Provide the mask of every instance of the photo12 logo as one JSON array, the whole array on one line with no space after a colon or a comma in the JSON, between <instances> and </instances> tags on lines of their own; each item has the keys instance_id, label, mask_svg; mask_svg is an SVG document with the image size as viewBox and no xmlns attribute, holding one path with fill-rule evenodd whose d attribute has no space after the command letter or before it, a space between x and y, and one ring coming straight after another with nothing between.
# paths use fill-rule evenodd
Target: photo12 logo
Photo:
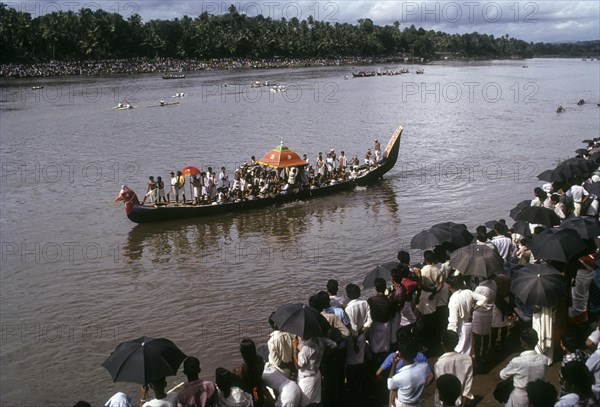
<instances>
[{"instance_id":1,"label":"photo12 logo","mask_svg":"<svg viewBox=\"0 0 600 407\"><path fill-rule=\"evenodd\" d=\"M539 11L539 5L535 2L490 2L468 1L461 2L449 1L424 1L418 2L404 1L399 4L401 12L400 23L442 23L463 24L486 23L497 23L501 21L520 23L538 23L536 16Z\"/></svg>"},{"instance_id":2,"label":"photo12 logo","mask_svg":"<svg viewBox=\"0 0 600 407\"><path fill-rule=\"evenodd\" d=\"M140 14L140 3L129 1L122 2L118 1L103 1L99 2L91 1L30 1L12 2L2 2L7 6L14 9L19 12L30 14L32 19L36 18L43 15L62 12L77 12L82 9L89 9L93 11L104 10L110 13L116 13L121 15L126 19L135 14Z\"/></svg>"},{"instance_id":3,"label":"photo12 logo","mask_svg":"<svg viewBox=\"0 0 600 407\"><path fill-rule=\"evenodd\" d=\"M199 14L206 13L210 15L221 15L230 12L232 5L238 13L251 17L261 15L266 18L270 18L277 21L282 19L289 20L295 18L301 21L307 19L310 15L316 20L325 22L334 23L338 22L338 15L340 10L338 2L293 2L265 1L250 1L246 2L199 2Z\"/></svg>"}]
</instances>

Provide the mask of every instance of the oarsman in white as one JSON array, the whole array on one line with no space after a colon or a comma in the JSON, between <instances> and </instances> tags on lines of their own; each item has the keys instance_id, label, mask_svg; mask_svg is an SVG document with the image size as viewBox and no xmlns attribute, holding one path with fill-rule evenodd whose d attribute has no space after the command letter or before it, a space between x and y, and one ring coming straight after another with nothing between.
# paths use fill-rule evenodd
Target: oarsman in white
<instances>
[{"instance_id":1,"label":"oarsman in white","mask_svg":"<svg viewBox=\"0 0 600 407\"><path fill-rule=\"evenodd\" d=\"M219 174L219 188L229 189L229 178L227 173L225 167L221 167L221 170Z\"/></svg>"},{"instance_id":2,"label":"oarsman in white","mask_svg":"<svg viewBox=\"0 0 600 407\"><path fill-rule=\"evenodd\" d=\"M382 159L381 146L378 140L379 139L374 139L374 157L375 163L379 163L381 160Z\"/></svg>"},{"instance_id":3,"label":"oarsman in white","mask_svg":"<svg viewBox=\"0 0 600 407\"><path fill-rule=\"evenodd\" d=\"M456 352L471 355L472 343L471 339L472 333L472 315L474 308L484 305L488 299L485 296L466 289L462 276L449 276L447 281L451 295L448 306L449 310L448 325L447 329L457 332L459 336L459 342L455 349Z\"/></svg>"},{"instance_id":4,"label":"oarsman in white","mask_svg":"<svg viewBox=\"0 0 600 407\"><path fill-rule=\"evenodd\" d=\"M473 381L473 364L471 356L455 352L454 350L459 340L458 335L455 331L447 330L443 337L442 341L445 351L434 365L434 372L436 379L445 374L451 374L455 376L460 380L461 386L461 394L454 405L459 406L464 406L469 399L474 399L471 393L471 389ZM443 403L439 399L438 391L436 389L435 398L435 407L443 407Z\"/></svg>"},{"instance_id":5,"label":"oarsman in white","mask_svg":"<svg viewBox=\"0 0 600 407\"><path fill-rule=\"evenodd\" d=\"M524 350L520 355L512 359L506 367L499 372L500 378L504 380L513 378L514 389L511 394L508 401L505 405L507 407L528 407L528 401L526 387L527 383L534 381L538 379L543 379L551 362L546 356L537 353L534 349L538 342L538 337L536 331L531 328L523 328L520 334L521 345Z\"/></svg>"},{"instance_id":6,"label":"oarsman in white","mask_svg":"<svg viewBox=\"0 0 600 407\"><path fill-rule=\"evenodd\" d=\"M343 172L347 171L346 170L347 164L347 159L345 155L344 151L341 151L340 155L338 159L338 168Z\"/></svg>"}]
</instances>

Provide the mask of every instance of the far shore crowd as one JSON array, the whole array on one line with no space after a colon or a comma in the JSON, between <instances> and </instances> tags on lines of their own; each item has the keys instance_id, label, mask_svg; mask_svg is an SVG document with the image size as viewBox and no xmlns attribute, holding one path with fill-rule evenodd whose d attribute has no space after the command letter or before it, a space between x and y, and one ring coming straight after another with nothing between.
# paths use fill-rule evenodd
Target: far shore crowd
<instances>
[{"instance_id":1,"label":"far shore crowd","mask_svg":"<svg viewBox=\"0 0 600 407\"><path fill-rule=\"evenodd\" d=\"M0 64L0 78L18 78L64 76L74 75L79 76L96 76L100 75L184 72L189 72L207 70L235 70L270 69L304 67L338 66L343 65L360 65L378 63L390 63L398 61L398 57L346 57L333 59L323 58L284 58L262 59L232 58L222 58L206 60L163 58L150 59L146 58L112 59L68 62L64 61L52 61L44 63L22 64Z\"/></svg>"}]
</instances>

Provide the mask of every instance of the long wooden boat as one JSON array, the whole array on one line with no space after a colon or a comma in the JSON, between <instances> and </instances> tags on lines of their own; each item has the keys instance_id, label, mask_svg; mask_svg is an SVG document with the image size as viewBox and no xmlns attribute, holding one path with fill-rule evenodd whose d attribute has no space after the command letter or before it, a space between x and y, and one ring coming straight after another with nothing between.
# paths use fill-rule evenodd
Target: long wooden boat
<instances>
[{"instance_id":1,"label":"long wooden boat","mask_svg":"<svg viewBox=\"0 0 600 407\"><path fill-rule=\"evenodd\" d=\"M295 193L278 195L274 197L269 197L218 204L196 206L192 205L176 205L172 204L162 205L142 205L134 191L124 185L115 200L124 202L126 215L132 222L141 223L175 220L207 216L216 216L220 214L256 209L301 200L306 200L334 194L343 191L351 190L358 186L367 186L378 181L395 166L399 153L400 141L403 128L399 127L391 137L383 153L381 162L369 170L363 171L355 180L349 180L313 189L308 189Z\"/></svg>"}]
</instances>

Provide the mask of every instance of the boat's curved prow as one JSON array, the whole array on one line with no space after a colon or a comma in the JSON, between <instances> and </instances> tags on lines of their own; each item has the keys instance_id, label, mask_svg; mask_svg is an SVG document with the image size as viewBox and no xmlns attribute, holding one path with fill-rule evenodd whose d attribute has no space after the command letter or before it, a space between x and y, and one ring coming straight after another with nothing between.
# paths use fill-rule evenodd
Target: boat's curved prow
<instances>
[{"instance_id":1,"label":"boat's curved prow","mask_svg":"<svg viewBox=\"0 0 600 407\"><path fill-rule=\"evenodd\" d=\"M403 129L400 125L395 131L389 141L382 155L382 160L379 165L363 176L356 179L357 185L361 186L369 184L380 178L394 167L398 159L401 136Z\"/></svg>"}]
</instances>

